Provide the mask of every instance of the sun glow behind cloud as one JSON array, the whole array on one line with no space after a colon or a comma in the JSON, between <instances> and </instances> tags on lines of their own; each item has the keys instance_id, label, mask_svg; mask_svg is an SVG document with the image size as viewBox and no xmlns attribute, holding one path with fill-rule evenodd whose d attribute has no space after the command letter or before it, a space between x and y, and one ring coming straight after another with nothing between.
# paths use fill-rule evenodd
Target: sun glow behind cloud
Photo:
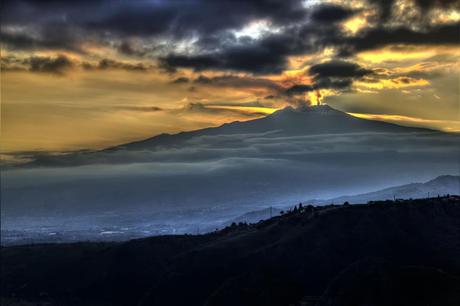
<instances>
[{"instance_id":1,"label":"sun glow behind cloud","mask_svg":"<svg viewBox=\"0 0 460 306\"><path fill-rule=\"evenodd\" d=\"M357 57L367 62L374 63L380 63L388 61L396 61L415 60L419 60L427 58L436 54L436 52L429 50L418 51L408 52L405 50L398 51L394 50L381 50L377 51L373 51L360 53Z\"/></svg>"},{"instance_id":2,"label":"sun glow behind cloud","mask_svg":"<svg viewBox=\"0 0 460 306\"><path fill-rule=\"evenodd\" d=\"M342 25L343 29L347 32L348 35L355 35L360 31L368 26L369 26L369 20L373 17L375 17L375 12L371 11L365 11L365 10L360 13L344 21Z\"/></svg>"},{"instance_id":3,"label":"sun glow behind cloud","mask_svg":"<svg viewBox=\"0 0 460 306\"><path fill-rule=\"evenodd\" d=\"M277 33L281 30L280 29L273 26L269 20L255 20L257 21L253 21L246 25L242 28L240 30L234 31L234 34L237 38L248 37L255 39L258 39L265 35L270 34Z\"/></svg>"}]
</instances>

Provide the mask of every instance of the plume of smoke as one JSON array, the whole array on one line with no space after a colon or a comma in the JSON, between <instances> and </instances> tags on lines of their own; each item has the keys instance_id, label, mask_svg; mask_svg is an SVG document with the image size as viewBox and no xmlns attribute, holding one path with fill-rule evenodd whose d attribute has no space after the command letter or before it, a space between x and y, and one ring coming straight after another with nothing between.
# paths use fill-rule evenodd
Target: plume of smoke
<instances>
[{"instance_id":1,"label":"plume of smoke","mask_svg":"<svg viewBox=\"0 0 460 306\"><path fill-rule=\"evenodd\" d=\"M316 90L315 92L316 96L316 99L317 105L321 105L323 101L323 97L320 90Z\"/></svg>"},{"instance_id":2,"label":"plume of smoke","mask_svg":"<svg viewBox=\"0 0 460 306\"><path fill-rule=\"evenodd\" d=\"M310 100L308 96L307 96L303 98L294 99L296 100L294 101L289 102L294 106L295 109L301 111L305 110L311 106L312 105L312 101Z\"/></svg>"}]
</instances>

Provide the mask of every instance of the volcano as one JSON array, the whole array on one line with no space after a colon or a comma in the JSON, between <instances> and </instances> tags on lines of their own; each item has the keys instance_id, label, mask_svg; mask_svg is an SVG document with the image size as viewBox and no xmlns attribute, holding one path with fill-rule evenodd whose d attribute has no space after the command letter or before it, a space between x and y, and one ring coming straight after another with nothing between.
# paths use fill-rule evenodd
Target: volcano
<instances>
[{"instance_id":1,"label":"volcano","mask_svg":"<svg viewBox=\"0 0 460 306\"><path fill-rule=\"evenodd\" d=\"M328 105L316 105L300 108L286 107L262 118L242 122L238 121L220 126L175 134L163 134L140 141L126 144L109 149L109 150L126 149L130 150L145 149L150 149L160 146L177 145L181 142L195 137L223 135L270 133L271 136L297 136L350 133L407 133L434 132L433 130L402 126L385 122L364 119L358 118L333 108Z\"/></svg>"}]
</instances>

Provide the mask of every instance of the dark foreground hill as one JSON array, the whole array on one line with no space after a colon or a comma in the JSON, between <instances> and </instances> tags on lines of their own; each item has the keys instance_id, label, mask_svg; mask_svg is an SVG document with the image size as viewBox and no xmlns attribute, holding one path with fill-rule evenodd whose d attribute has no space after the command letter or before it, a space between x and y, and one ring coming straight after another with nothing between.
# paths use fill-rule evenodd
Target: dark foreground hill
<instances>
[{"instance_id":1,"label":"dark foreground hill","mask_svg":"<svg viewBox=\"0 0 460 306\"><path fill-rule=\"evenodd\" d=\"M316 305L368 305L460 305L460 198L451 197L399 202L382 202L369 205L359 205L316 207L308 206L254 225L236 224L221 231L205 235L164 236L121 243L84 243L24 246L1 248L2 305L35 305L42 303L49 305Z\"/></svg>"}]
</instances>

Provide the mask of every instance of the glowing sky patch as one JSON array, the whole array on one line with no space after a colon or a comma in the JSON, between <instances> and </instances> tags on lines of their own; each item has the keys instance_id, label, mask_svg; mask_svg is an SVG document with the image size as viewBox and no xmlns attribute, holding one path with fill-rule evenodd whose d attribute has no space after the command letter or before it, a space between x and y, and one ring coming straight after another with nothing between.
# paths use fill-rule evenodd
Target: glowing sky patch
<instances>
[{"instance_id":1,"label":"glowing sky patch","mask_svg":"<svg viewBox=\"0 0 460 306\"><path fill-rule=\"evenodd\" d=\"M355 17L350 19L345 22L344 21L343 27L345 30L346 31L353 35L354 35L362 29L367 25L367 18L364 16L357 16Z\"/></svg>"},{"instance_id":2,"label":"glowing sky patch","mask_svg":"<svg viewBox=\"0 0 460 306\"><path fill-rule=\"evenodd\" d=\"M258 21L253 21L245 26L241 29L234 32L235 36L238 38L245 37L249 37L254 39L258 39L262 37L264 35L271 33L276 33L280 31L279 29L273 27L270 22L269 20L256 20Z\"/></svg>"}]
</instances>

